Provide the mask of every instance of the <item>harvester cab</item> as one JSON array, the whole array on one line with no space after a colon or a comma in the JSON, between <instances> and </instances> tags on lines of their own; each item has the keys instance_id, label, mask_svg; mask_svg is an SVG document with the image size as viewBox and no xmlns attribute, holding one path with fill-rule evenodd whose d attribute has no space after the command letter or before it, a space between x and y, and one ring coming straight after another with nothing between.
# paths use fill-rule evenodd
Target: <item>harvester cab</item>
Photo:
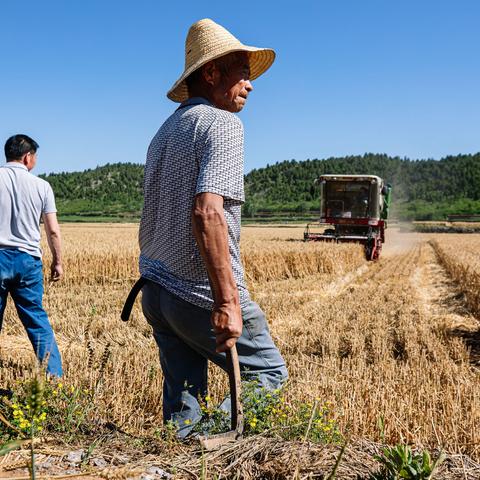
<instances>
[{"instance_id":1,"label":"harvester cab","mask_svg":"<svg viewBox=\"0 0 480 480\"><path fill-rule=\"evenodd\" d=\"M323 175L315 181L320 188L320 218L318 223L316 222L307 224L304 234L304 241L311 241L356 242L364 245L367 260L378 260L384 241L389 207L391 202L391 186L383 181L380 177L372 175ZM319 227L323 227L325 231L315 232Z\"/></svg>"}]
</instances>

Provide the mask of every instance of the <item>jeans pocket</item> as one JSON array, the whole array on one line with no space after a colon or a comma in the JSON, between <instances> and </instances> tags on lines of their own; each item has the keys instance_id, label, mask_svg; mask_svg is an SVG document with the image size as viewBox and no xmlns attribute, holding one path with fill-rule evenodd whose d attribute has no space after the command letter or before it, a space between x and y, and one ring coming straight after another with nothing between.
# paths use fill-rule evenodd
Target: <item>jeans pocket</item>
<instances>
[{"instance_id":1,"label":"jeans pocket","mask_svg":"<svg viewBox=\"0 0 480 480\"><path fill-rule=\"evenodd\" d=\"M265 314L261 309L256 303L253 302L247 306L242 313L243 321L243 325L246 330L249 334L251 338L254 338L268 330L268 326L266 320Z\"/></svg>"},{"instance_id":2,"label":"jeans pocket","mask_svg":"<svg viewBox=\"0 0 480 480\"><path fill-rule=\"evenodd\" d=\"M21 252L21 256L20 258L23 269L26 272L30 270L42 268L42 259L38 257L36 257L24 252Z\"/></svg>"}]
</instances>

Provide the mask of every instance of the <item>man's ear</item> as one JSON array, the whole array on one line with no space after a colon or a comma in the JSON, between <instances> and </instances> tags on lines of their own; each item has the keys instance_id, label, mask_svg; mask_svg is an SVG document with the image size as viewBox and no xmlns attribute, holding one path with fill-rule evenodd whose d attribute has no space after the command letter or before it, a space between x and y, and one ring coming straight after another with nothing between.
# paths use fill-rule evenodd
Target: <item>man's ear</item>
<instances>
[{"instance_id":1,"label":"man's ear","mask_svg":"<svg viewBox=\"0 0 480 480\"><path fill-rule=\"evenodd\" d=\"M216 79L217 74L218 76L218 71L214 61L210 61L205 64L202 68L203 77L206 83L210 85L215 85Z\"/></svg>"},{"instance_id":2,"label":"man's ear","mask_svg":"<svg viewBox=\"0 0 480 480\"><path fill-rule=\"evenodd\" d=\"M27 153L22 156L22 160L23 166L24 164L27 168L29 164L29 157L28 159L29 154Z\"/></svg>"}]
</instances>

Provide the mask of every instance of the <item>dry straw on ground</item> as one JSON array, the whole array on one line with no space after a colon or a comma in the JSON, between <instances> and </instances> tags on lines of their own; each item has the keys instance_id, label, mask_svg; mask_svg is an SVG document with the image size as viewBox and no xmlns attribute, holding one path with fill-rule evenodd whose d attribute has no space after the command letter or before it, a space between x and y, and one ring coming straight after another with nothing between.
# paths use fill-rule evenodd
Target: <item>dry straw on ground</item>
<instances>
[{"instance_id":1,"label":"dry straw on ground","mask_svg":"<svg viewBox=\"0 0 480 480\"><path fill-rule=\"evenodd\" d=\"M247 278L252 294L267 314L272 332L288 364L290 377L286 392L288 401L310 401L315 398L330 402L340 429L354 440L380 441L382 434L387 443L405 442L480 459L480 376L462 335L454 334L459 321L469 325L470 332L478 331L474 293L480 290L478 255L480 251L480 235L469 235L470 249L459 248L453 236L415 235L390 232L383 256L378 263L366 263L359 245L307 244L301 243L302 229L246 227L243 231L242 246ZM46 286L45 304L57 334L64 360L67 382L79 385L97 385L95 400L100 420L113 422L123 430L136 434L152 434L161 422L161 375L156 347L138 304L128 325L118 320L122 303L137 274L137 227L133 225L64 225L66 279L62 284ZM5 385L26 374L24 366L33 364L31 348L11 305L8 307L0 344L0 384ZM210 383L212 397L219 400L225 392L225 376L212 368ZM468 306L463 302L462 289L466 295ZM452 283L450 275L459 283Z\"/></svg>"},{"instance_id":2,"label":"dry straw on ground","mask_svg":"<svg viewBox=\"0 0 480 480\"><path fill-rule=\"evenodd\" d=\"M431 243L438 255L440 260L450 275L459 285L461 289L465 294L469 308L480 317L480 240L479 236L462 235L446 236L437 235Z\"/></svg>"}]
</instances>

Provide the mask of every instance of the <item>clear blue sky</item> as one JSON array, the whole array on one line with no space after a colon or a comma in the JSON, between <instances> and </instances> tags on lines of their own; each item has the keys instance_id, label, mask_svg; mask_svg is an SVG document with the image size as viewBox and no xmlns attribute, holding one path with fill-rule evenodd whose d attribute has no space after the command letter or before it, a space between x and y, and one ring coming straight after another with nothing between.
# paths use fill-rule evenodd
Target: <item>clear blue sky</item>
<instances>
[{"instance_id":1,"label":"clear blue sky","mask_svg":"<svg viewBox=\"0 0 480 480\"><path fill-rule=\"evenodd\" d=\"M69 0L0 0L0 138L3 143L10 134L28 133L40 143L39 162L35 173L80 170L118 161L143 163L149 140L175 107L164 95L183 70L185 35L192 22L208 16L227 28L246 44L273 47L277 52L277 60L268 72L256 81L246 109L241 113L246 135L246 171L279 161L378 152L414 158L439 158L448 154L480 152L480 2L476 0L382 0L254 1Z\"/></svg>"}]
</instances>

